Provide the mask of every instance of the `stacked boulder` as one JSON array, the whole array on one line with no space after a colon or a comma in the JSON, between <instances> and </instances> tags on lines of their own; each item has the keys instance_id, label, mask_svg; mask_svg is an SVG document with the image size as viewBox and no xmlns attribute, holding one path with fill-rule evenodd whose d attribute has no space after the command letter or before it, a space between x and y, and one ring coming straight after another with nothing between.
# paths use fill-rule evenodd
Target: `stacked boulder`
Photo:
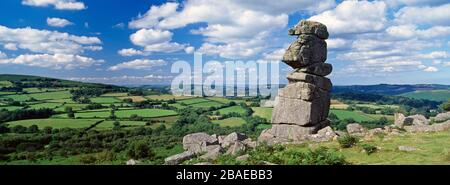
<instances>
[{"instance_id":1,"label":"stacked boulder","mask_svg":"<svg viewBox=\"0 0 450 185\"><path fill-rule=\"evenodd\" d=\"M330 122L327 118L328 116L330 104L330 93L332 86L330 79L326 78L332 71L332 65L325 63L327 56L327 44L325 41L329 35L326 26L318 22L302 20L295 27L289 30L289 35L299 36L289 47L286 51L283 57L283 62L295 69L287 75L289 84L279 91L272 115L272 128L264 130L258 140L269 143L276 143L293 142L307 140L309 135L316 134L318 130L329 126Z\"/></svg>"}]
</instances>

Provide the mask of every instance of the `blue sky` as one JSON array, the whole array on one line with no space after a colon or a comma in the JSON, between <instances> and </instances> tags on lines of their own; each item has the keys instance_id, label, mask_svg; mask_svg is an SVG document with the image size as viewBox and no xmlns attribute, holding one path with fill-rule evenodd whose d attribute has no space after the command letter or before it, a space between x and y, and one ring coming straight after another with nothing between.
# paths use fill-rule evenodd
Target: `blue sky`
<instances>
[{"instance_id":1,"label":"blue sky","mask_svg":"<svg viewBox=\"0 0 450 185\"><path fill-rule=\"evenodd\" d=\"M335 85L392 83L399 84L435 83L450 84L450 3L446 0L390 0L380 1L288 0L269 1L251 0L195 0L175 1L123 0L102 1L94 0L0 0L0 73L37 75L94 82L121 84L152 84L169 83L175 74L170 74L171 64L178 60L193 61L193 51L202 52L206 61L211 60L223 61L232 60L279 60L284 50L294 38L287 35L287 30L302 19L316 20L327 25L331 36L328 42L329 53L327 62L333 64L334 70L330 77ZM291 69L283 64L280 68L281 82L285 82L283 75Z\"/></svg>"}]
</instances>

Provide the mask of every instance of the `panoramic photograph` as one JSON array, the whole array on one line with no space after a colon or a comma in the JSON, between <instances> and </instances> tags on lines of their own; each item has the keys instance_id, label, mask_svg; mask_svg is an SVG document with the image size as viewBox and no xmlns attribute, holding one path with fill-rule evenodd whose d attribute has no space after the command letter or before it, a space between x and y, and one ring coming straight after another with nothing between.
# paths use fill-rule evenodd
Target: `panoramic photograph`
<instances>
[{"instance_id":1,"label":"panoramic photograph","mask_svg":"<svg viewBox=\"0 0 450 185\"><path fill-rule=\"evenodd\" d=\"M109 1L87 0L2 0L0 6L0 166L57 166L66 165L89 166L159 166L228 165L244 167L282 165L450 165L450 2L446 0L286 0L123 0ZM188 172L182 168L173 179L201 179L206 182L214 177L239 178L241 171L212 174ZM256 175L258 180L276 178L278 173L258 170Z\"/></svg>"}]
</instances>

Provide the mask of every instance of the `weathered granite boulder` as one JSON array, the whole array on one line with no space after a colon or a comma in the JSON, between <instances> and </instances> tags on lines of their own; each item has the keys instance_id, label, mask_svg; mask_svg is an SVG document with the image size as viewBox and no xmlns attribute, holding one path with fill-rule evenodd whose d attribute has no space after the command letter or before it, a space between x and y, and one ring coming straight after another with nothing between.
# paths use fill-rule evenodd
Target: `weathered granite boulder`
<instances>
[{"instance_id":1,"label":"weathered granite boulder","mask_svg":"<svg viewBox=\"0 0 450 185\"><path fill-rule=\"evenodd\" d=\"M133 159L131 159L127 161L126 164L127 165L136 165L142 163L140 161Z\"/></svg>"},{"instance_id":2,"label":"weathered granite boulder","mask_svg":"<svg viewBox=\"0 0 450 185\"><path fill-rule=\"evenodd\" d=\"M450 112L446 112L444 113L440 113L436 115L433 119L433 121L440 123L440 122L444 122L448 120L450 120Z\"/></svg>"},{"instance_id":3,"label":"weathered granite boulder","mask_svg":"<svg viewBox=\"0 0 450 185\"><path fill-rule=\"evenodd\" d=\"M250 138L248 138L242 141L242 142L246 147L251 148L256 148L257 146L257 141L254 141Z\"/></svg>"},{"instance_id":4,"label":"weathered granite boulder","mask_svg":"<svg viewBox=\"0 0 450 185\"><path fill-rule=\"evenodd\" d=\"M348 124L346 127L348 134L352 135L355 134L363 134L365 131L364 126L363 128L360 124L356 123L351 123L353 124Z\"/></svg>"},{"instance_id":5,"label":"weathered granite boulder","mask_svg":"<svg viewBox=\"0 0 450 185\"><path fill-rule=\"evenodd\" d=\"M317 87L322 89L326 91L330 91L332 87L332 83L331 82L328 78L311 74L300 72L295 72L295 71L288 74L287 78L290 84L291 83L300 82L304 82L308 83L313 84Z\"/></svg>"},{"instance_id":6,"label":"weathered granite boulder","mask_svg":"<svg viewBox=\"0 0 450 185\"><path fill-rule=\"evenodd\" d=\"M214 137L209 135L205 133L192 133L194 134L189 134L183 137L183 148L186 150L194 152L196 154L202 153L202 152L206 151L206 147L210 145L214 145L218 144L218 140L217 137Z\"/></svg>"},{"instance_id":7,"label":"weathered granite boulder","mask_svg":"<svg viewBox=\"0 0 450 185\"><path fill-rule=\"evenodd\" d=\"M288 48L285 53L283 57L283 62L294 68L299 68L307 66L316 63L322 63L326 61L327 57L327 44L325 41L314 35L303 34L299 36L298 40L294 41Z\"/></svg>"},{"instance_id":8,"label":"weathered granite boulder","mask_svg":"<svg viewBox=\"0 0 450 185\"><path fill-rule=\"evenodd\" d=\"M206 160L214 160L218 158L222 153L223 155L224 149L219 145L209 145L211 146L207 146L205 150L206 150L206 153L203 155L199 157Z\"/></svg>"},{"instance_id":9,"label":"weathered granite boulder","mask_svg":"<svg viewBox=\"0 0 450 185\"><path fill-rule=\"evenodd\" d=\"M277 106L274 107L272 115L272 124L288 124L304 126L312 125L317 124L328 118L330 102L330 97L329 93L316 88L312 85L308 85L305 83L297 83L295 84L290 84L284 89L279 92L281 92L278 98ZM290 97L294 97L297 96L306 99L313 99L311 100L303 100L299 98L295 98L285 97L283 96L288 96L295 92L299 93ZM302 86L305 88L297 88L297 86Z\"/></svg>"},{"instance_id":10,"label":"weathered granite boulder","mask_svg":"<svg viewBox=\"0 0 450 185\"><path fill-rule=\"evenodd\" d=\"M248 138L247 137L245 134L233 132L233 133L230 134L225 137L220 144L221 144L222 147L226 148L230 146L236 142L239 141L243 141Z\"/></svg>"},{"instance_id":11,"label":"weathered granite boulder","mask_svg":"<svg viewBox=\"0 0 450 185\"><path fill-rule=\"evenodd\" d=\"M316 75L321 76L325 76L329 75L332 71L332 65L327 63L317 63L301 68L297 69L293 72L301 72Z\"/></svg>"},{"instance_id":12,"label":"weathered granite boulder","mask_svg":"<svg viewBox=\"0 0 450 185\"><path fill-rule=\"evenodd\" d=\"M305 20L302 20L296 25L292 28L288 30L289 35L294 35L309 34L313 34L317 36L322 39L328 39L329 35L328 31L326 26L318 22Z\"/></svg>"},{"instance_id":13,"label":"weathered granite boulder","mask_svg":"<svg viewBox=\"0 0 450 185\"><path fill-rule=\"evenodd\" d=\"M322 128L326 127L330 125L330 120L326 120L319 123L319 124L307 127L303 126L286 124L275 124L269 129L263 130L261 134L258 138L258 142L265 142L270 145L275 144L280 144L292 142L299 142L308 140L308 136L315 133Z\"/></svg>"},{"instance_id":14,"label":"weathered granite boulder","mask_svg":"<svg viewBox=\"0 0 450 185\"><path fill-rule=\"evenodd\" d=\"M245 151L246 149L245 145L241 142L240 141L236 141L235 143L234 141L234 144L230 146L226 153L228 155L237 155Z\"/></svg>"},{"instance_id":15,"label":"weathered granite boulder","mask_svg":"<svg viewBox=\"0 0 450 185\"><path fill-rule=\"evenodd\" d=\"M429 125L418 125L404 126L404 129L408 132L412 133L423 132L437 132L450 130L450 121L445 121L447 122L435 124Z\"/></svg>"},{"instance_id":16,"label":"weathered granite boulder","mask_svg":"<svg viewBox=\"0 0 450 185\"><path fill-rule=\"evenodd\" d=\"M317 134L310 135L308 136L308 140L314 141L317 142L329 141L337 137L337 135L334 131L330 126L328 126L324 128L319 130L317 133Z\"/></svg>"},{"instance_id":17,"label":"weathered granite boulder","mask_svg":"<svg viewBox=\"0 0 450 185\"><path fill-rule=\"evenodd\" d=\"M417 115L408 116L405 121L406 121L409 119L407 118L412 119L412 123L410 124L415 125L429 125L429 121L428 120L425 116L419 114L415 114ZM410 125L408 122L408 124L405 122L406 125Z\"/></svg>"},{"instance_id":18,"label":"weathered granite boulder","mask_svg":"<svg viewBox=\"0 0 450 185\"><path fill-rule=\"evenodd\" d=\"M403 128L405 120L406 117L401 113L395 113L394 116L394 124L396 127Z\"/></svg>"},{"instance_id":19,"label":"weathered granite boulder","mask_svg":"<svg viewBox=\"0 0 450 185\"><path fill-rule=\"evenodd\" d=\"M196 156L196 154L194 152L190 151L185 151L185 152L168 157L165 160L165 164L168 165L177 165Z\"/></svg>"},{"instance_id":20,"label":"weathered granite boulder","mask_svg":"<svg viewBox=\"0 0 450 185\"><path fill-rule=\"evenodd\" d=\"M244 155L239 156L235 159L238 161L244 161L249 160L247 159L251 156L248 154L246 154Z\"/></svg>"}]
</instances>

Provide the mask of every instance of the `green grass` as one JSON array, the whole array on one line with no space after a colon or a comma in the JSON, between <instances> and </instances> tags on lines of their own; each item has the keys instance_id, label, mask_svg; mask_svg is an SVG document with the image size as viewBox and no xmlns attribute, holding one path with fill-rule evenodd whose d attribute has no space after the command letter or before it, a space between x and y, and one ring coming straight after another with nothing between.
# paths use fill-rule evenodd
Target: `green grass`
<instances>
[{"instance_id":1,"label":"green grass","mask_svg":"<svg viewBox=\"0 0 450 185\"><path fill-rule=\"evenodd\" d=\"M407 134L396 136L392 136L388 138L384 139L376 137L374 139L362 142L376 146L381 149L376 152L368 156L365 152L361 152L362 148L358 146L352 148L340 149L338 142L330 142L322 143L319 145L338 149L351 164L374 164L378 165L395 164L412 164L416 165L421 164L450 164L450 131L445 132L431 133L425 133ZM407 152L399 151L398 146L411 146L417 148L417 151Z\"/></svg>"},{"instance_id":2,"label":"green grass","mask_svg":"<svg viewBox=\"0 0 450 185\"><path fill-rule=\"evenodd\" d=\"M184 103L188 105L196 104L205 102L209 102L211 101L204 98L190 98L192 99L187 99L179 101L177 102L181 102Z\"/></svg>"},{"instance_id":3,"label":"green grass","mask_svg":"<svg viewBox=\"0 0 450 185\"><path fill-rule=\"evenodd\" d=\"M9 81L0 81L0 87L11 87L13 84Z\"/></svg>"},{"instance_id":4,"label":"green grass","mask_svg":"<svg viewBox=\"0 0 450 185\"><path fill-rule=\"evenodd\" d=\"M362 107L366 107L374 109L379 109L390 108L397 109L400 107L397 105L383 105L371 104L365 103L367 104L354 104L357 106Z\"/></svg>"},{"instance_id":5,"label":"green grass","mask_svg":"<svg viewBox=\"0 0 450 185\"><path fill-rule=\"evenodd\" d=\"M1 97L4 99L8 99L10 98L14 100L15 101L23 101L21 102L29 100L31 98L26 94L13 94L11 95L6 95Z\"/></svg>"},{"instance_id":6,"label":"green grass","mask_svg":"<svg viewBox=\"0 0 450 185\"><path fill-rule=\"evenodd\" d=\"M4 91L6 92L0 92L0 96L3 95L9 95L16 94L16 92L8 92Z\"/></svg>"},{"instance_id":7,"label":"green grass","mask_svg":"<svg viewBox=\"0 0 450 185\"><path fill-rule=\"evenodd\" d=\"M203 102L199 103L191 104L188 106L197 107L201 107L205 108L214 107L221 107L219 106L224 105L222 104L217 102L211 101L206 101L208 102Z\"/></svg>"},{"instance_id":8,"label":"green grass","mask_svg":"<svg viewBox=\"0 0 450 185\"><path fill-rule=\"evenodd\" d=\"M113 97L97 97L89 99L93 102L103 104L115 103L119 103L123 101L120 101L120 100Z\"/></svg>"},{"instance_id":9,"label":"green grass","mask_svg":"<svg viewBox=\"0 0 450 185\"><path fill-rule=\"evenodd\" d=\"M15 110L22 109L22 107L16 106L4 106L0 107L0 109L5 109L9 111L14 111Z\"/></svg>"},{"instance_id":10,"label":"green grass","mask_svg":"<svg viewBox=\"0 0 450 185\"><path fill-rule=\"evenodd\" d=\"M419 91L410 92L402 94L399 96L403 96L416 99L423 99L436 101L440 101L442 102L450 100L450 90L417 90Z\"/></svg>"},{"instance_id":11,"label":"green grass","mask_svg":"<svg viewBox=\"0 0 450 185\"><path fill-rule=\"evenodd\" d=\"M53 128L86 128L90 126L96 122L100 120L96 119L32 119L30 120L24 120L11 122L5 123L8 124L10 128L11 127L18 125L22 125L23 126L28 127L32 125L36 125L41 129L45 127L49 126Z\"/></svg>"},{"instance_id":12,"label":"green grass","mask_svg":"<svg viewBox=\"0 0 450 185\"><path fill-rule=\"evenodd\" d=\"M233 118L229 118L221 120L215 120L211 122L218 124L223 127L227 127L225 126L231 127L235 127L240 126L246 124L246 121L244 119L240 118L232 117Z\"/></svg>"},{"instance_id":13,"label":"green grass","mask_svg":"<svg viewBox=\"0 0 450 185\"><path fill-rule=\"evenodd\" d=\"M58 108L56 107L63 105L60 103L41 103L37 104L34 104L30 105L30 108L33 109L37 109L46 108L53 109Z\"/></svg>"},{"instance_id":14,"label":"green grass","mask_svg":"<svg viewBox=\"0 0 450 185\"><path fill-rule=\"evenodd\" d=\"M157 117L172 116L177 115L176 111L171 110L153 109L134 109L130 110L119 110L115 112L115 115L119 118L128 118L132 115L135 114L142 117L151 118ZM110 111L94 111L90 112L87 112L75 113L75 117L78 118L106 118L110 116ZM56 115L53 117L60 118L67 118L67 114L58 114L60 115Z\"/></svg>"},{"instance_id":15,"label":"green grass","mask_svg":"<svg viewBox=\"0 0 450 185\"><path fill-rule=\"evenodd\" d=\"M335 114L340 120L349 119L353 119L357 122L367 121L371 121L375 120L375 119L361 112L359 112L344 110L333 109L329 111Z\"/></svg>"},{"instance_id":16,"label":"green grass","mask_svg":"<svg viewBox=\"0 0 450 185\"><path fill-rule=\"evenodd\" d=\"M53 100L48 100L45 102L58 103L77 103L71 99L55 99Z\"/></svg>"},{"instance_id":17,"label":"green grass","mask_svg":"<svg viewBox=\"0 0 450 185\"><path fill-rule=\"evenodd\" d=\"M28 94L28 96L33 98L37 100L49 100L62 99L66 99L71 98L71 95L69 91L59 91L55 92L50 92L40 93L32 94Z\"/></svg>"},{"instance_id":18,"label":"green grass","mask_svg":"<svg viewBox=\"0 0 450 185\"><path fill-rule=\"evenodd\" d=\"M128 94L126 93L109 93L101 95L103 97L119 97L128 96Z\"/></svg>"},{"instance_id":19,"label":"green grass","mask_svg":"<svg viewBox=\"0 0 450 185\"><path fill-rule=\"evenodd\" d=\"M165 101L173 99L178 100L190 99L194 97L184 96L176 96L169 94L164 94L162 95L150 95L145 97L148 99L157 100L161 100Z\"/></svg>"},{"instance_id":20,"label":"green grass","mask_svg":"<svg viewBox=\"0 0 450 185\"><path fill-rule=\"evenodd\" d=\"M258 129L268 129L272 127L272 125L270 124L260 124L255 127Z\"/></svg>"},{"instance_id":21,"label":"green grass","mask_svg":"<svg viewBox=\"0 0 450 185\"><path fill-rule=\"evenodd\" d=\"M245 114L245 109L238 105L234 106L228 107L221 109L217 110L221 113L219 114L226 114L234 112L237 113L241 114Z\"/></svg>"},{"instance_id":22,"label":"green grass","mask_svg":"<svg viewBox=\"0 0 450 185\"><path fill-rule=\"evenodd\" d=\"M268 121L270 122L272 117L272 112L273 108L256 107L252 107L252 108L254 112L253 114L254 116L258 116L264 118Z\"/></svg>"}]
</instances>

